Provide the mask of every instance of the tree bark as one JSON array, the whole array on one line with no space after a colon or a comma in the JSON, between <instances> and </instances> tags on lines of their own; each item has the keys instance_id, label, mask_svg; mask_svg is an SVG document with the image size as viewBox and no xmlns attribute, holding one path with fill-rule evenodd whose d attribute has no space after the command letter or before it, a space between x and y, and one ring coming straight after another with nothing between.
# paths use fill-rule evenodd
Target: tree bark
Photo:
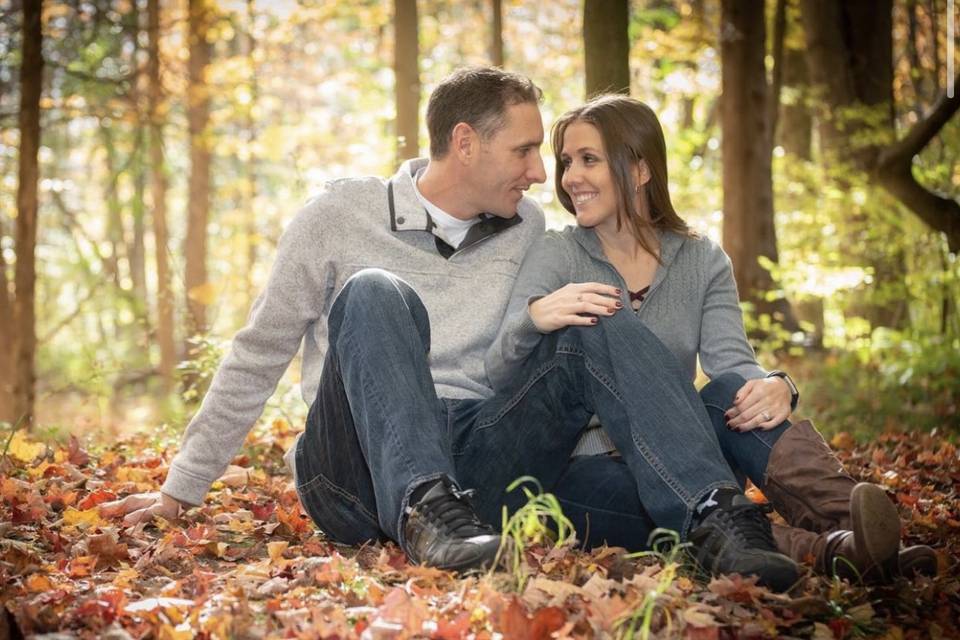
<instances>
[{"instance_id":1,"label":"tree bark","mask_svg":"<svg viewBox=\"0 0 960 640\"><path fill-rule=\"evenodd\" d=\"M159 0L148 0L148 100L150 151L150 186L152 205L152 222L155 246L157 311L156 335L160 353L159 370L165 390L173 389L176 352L174 337L174 301L171 289L171 279L168 254L169 248L166 202L167 180L163 146L163 91L161 82L159 45L160 31L160 15Z\"/></svg>"},{"instance_id":2,"label":"tree bark","mask_svg":"<svg viewBox=\"0 0 960 640\"><path fill-rule=\"evenodd\" d=\"M185 243L185 283L187 295L187 337L206 331L206 307L210 299L206 260L207 254L207 229L209 216L211 143L208 129L210 106L209 89L206 83L206 73L211 57L211 46L207 39L213 10L209 0L189 0L188 33L189 58L188 67L187 111L189 136L190 170L188 189L187 229Z\"/></svg>"},{"instance_id":3,"label":"tree bark","mask_svg":"<svg viewBox=\"0 0 960 640\"><path fill-rule=\"evenodd\" d=\"M628 33L629 19L629 4L627 0L584 0L583 21L586 97L589 98L601 93L616 92L629 94L630 86L629 55L630 50Z\"/></svg>"},{"instance_id":4,"label":"tree bark","mask_svg":"<svg viewBox=\"0 0 960 640\"><path fill-rule=\"evenodd\" d=\"M945 234L951 251L960 250L960 207L956 200L936 195L917 183L912 173L912 158L923 149L960 107L960 98L940 100L928 116L917 123L903 140L889 144L883 141L895 135L892 87L893 77L892 44L892 0L850 0L841 4L825 0L803 0L802 11L808 46L807 52L812 81L820 91L824 104L821 135L828 162L835 160L848 163L891 194L932 228ZM874 265L876 282L902 286L904 269L902 256L882 257ZM905 322L905 292L873 319L875 325L896 326ZM888 253L889 247L880 247L879 252ZM891 228L889 235L892 241L896 230Z\"/></svg>"},{"instance_id":5,"label":"tree bark","mask_svg":"<svg viewBox=\"0 0 960 640\"><path fill-rule=\"evenodd\" d=\"M503 29L502 0L491 0L492 15L491 34L490 57L492 65L498 67L502 68L504 64Z\"/></svg>"},{"instance_id":6,"label":"tree bark","mask_svg":"<svg viewBox=\"0 0 960 640\"><path fill-rule=\"evenodd\" d=\"M36 339L35 312L35 288L36 278L35 255L38 219L38 200L40 125L40 101L44 61L42 55L42 0L23 0L22 57L20 80L21 95L19 117L20 140L17 200L15 294L14 302L15 330L15 370L13 414L15 420L23 418L28 426L32 423L35 398L35 361Z\"/></svg>"},{"instance_id":7,"label":"tree bark","mask_svg":"<svg viewBox=\"0 0 960 640\"><path fill-rule=\"evenodd\" d=\"M784 86L789 88L791 97L788 102L781 103L779 123L776 134L777 140L787 153L804 160L812 160L812 138L813 118L806 102L808 95L808 86L806 60L802 50L787 46L784 51L783 66L783 78ZM788 29L793 27L789 24Z\"/></svg>"},{"instance_id":8,"label":"tree bark","mask_svg":"<svg viewBox=\"0 0 960 640\"><path fill-rule=\"evenodd\" d=\"M11 422L15 420L13 404L13 390L15 373L14 366L14 342L12 339L5 340L0 350L0 421ZM14 318L13 301L8 273L8 266L4 253L0 250L0 336L14 336ZM5 226L4 216L0 216L0 243L7 234Z\"/></svg>"},{"instance_id":9,"label":"tree bark","mask_svg":"<svg viewBox=\"0 0 960 640\"><path fill-rule=\"evenodd\" d=\"M770 99L764 62L766 37L764 0L723 0L721 7L721 39L722 86L721 109L724 212L722 236L724 248L731 257L740 297L755 304L757 311L770 313L782 323L792 327L795 323L785 300L766 302L765 293L775 287L771 275L757 260L763 255L775 264L778 258L774 213L772 178L772 140L770 126Z\"/></svg>"},{"instance_id":10,"label":"tree bark","mask_svg":"<svg viewBox=\"0 0 960 640\"><path fill-rule=\"evenodd\" d=\"M420 82L418 64L419 53L418 20L416 0L394 0L395 20L394 68L395 78L397 164L418 156Z\"/></svg>"}]
</instances>

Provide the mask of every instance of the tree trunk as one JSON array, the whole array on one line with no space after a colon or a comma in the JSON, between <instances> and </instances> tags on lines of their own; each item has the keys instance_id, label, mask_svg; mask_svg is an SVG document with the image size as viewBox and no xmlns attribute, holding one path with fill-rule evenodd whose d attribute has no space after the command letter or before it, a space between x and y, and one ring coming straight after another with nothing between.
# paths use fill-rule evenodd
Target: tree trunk
<instances>
[{"instance_id":1,"label":"tree trunk","mask_svg":"<svg viewBox=\"0 0 960 640\"><path fill-rule=\"evenodd\" d=\"M0 421L12 422L16 419L13 406L13 390L15 374L14 365L14 341L8 337L0 348ZM0 336L14 337L13 301L8 273L8 266L4 253L0 250ZM5 226L5 216L0 215L0 243L8 235Z\"/></svg>"},{"instance_id":2,"label":"tree trunk","mask_svg":"<svg viewBox=\"0 0 960 640\"><path fill-rule=\"evenodd\" d=\"M503 37L502 32L503 28L502 7L502 0L491 0L492 16L490 53L491 65L502 68L504 64L504 58Z\"/></svg>"},{"instance_id":3,"label":"tree trunk","mask_svg":"<svg viewBox=\"0 0 960 640\"><path fill-rule=\"evenodd\" d=\"M258 101L259 91L257 80L257 65L255 57L257 42L254 34L255 14L254 0L247 0L246 5L247 22L246 49L245 55L248 62L250 101L246 109L245 126L248 143L245 176L246 233L247 261L245 272L245 288L247 307L251 306L256 296L256 287L253 276L257 261L257 252L259 241L258 224L258 213L256 205L258 190L258 172L255 142L258 136L257 122L254 116Z\"/></svg>"},{"instance_id":4,"label":"tree trunk","mask_svg":"<svg viewBox=\"0 0 960 640\"><path fill-rule=\"evenodd\" d=\"M758 312L769 313L783 324L793 329L795 322L785 299L767 302L764 295L775 287L771 275L759 262L761 255L776 264L778 257L774 213L772 174L772 142L770 97L764 61L766 42L764 0L723 0L721 19L722 92L721 105L724 214L722 236L724 248L730 256L741 298L754 303Z\"/></svg>"},{"instance_id":5,"label":"tree trunk","mask_svg":"<svg viewBox=\"0 0 960 640\"><path fill-rule=\"evenodd\" d=\"M210 285L208 281L206 261L207 253L207 231L210 197L210 134L208 130L210 106L209 89L206 82L206 72L211 56L211 46L207 39L212 16L212 7L209 0L189 0L188 33L189 60L188 67L187 111L189 136L190 171L188 183L188 195L187 228L185 242L185 283L187 295L187 337L206 332L206 307L211 301Z\"/></svg>"},{"instance_id":6,"label":"tree trunk","mask_svg":"<svg viewBox=\"0 0 960 640\"><path fill-rule=\"evenodd\" d=\"M159 369L165 390L172 390L176 353L174 338L174 301L172 293L168 251L169 247L166 205L167 180L163 148L163 126L164 116L162 110L163 93L160 74L159 31L160 19L159 0L148 0L148 69L150 157L152 217L155 246L157 311L156 334L160 352L160 364Z\"/></svg>"},{"instance_id":7,"label":"tree trunk","mask_svg":"<svg viewBox=\"0 0 960 640\"><path fill-rule=\"evenodd\" d=\"M584 0L583 19L583 28L586 95L587 99L601 93L612 92L629 93L630 87L629 55L630 51L628 32L629 20L629 0Z\"/></svg>"},{"instance_id":8,"label":"tree trunk","mask_svg":"<svg viewBox=\"0 0 960 640\"><path fill-rule=\"evenodd\" d=\"M394 61L396 112L397 160L398 164L404 160L417 157L419 152L418 139L420 85L418 63L419 52L418 23L416 0L395 0L395 28Z\"/></svg>"},{"instance_id":9,"label":"tree trunk","mask_svg":"<svg viewBox=\"0 0 960 640\"><path fill-rule=\"evenodd\" d=\"M129 34L132 52L131 57L135 71L130 87L130 102L137 107L137 127L133 134L134 138L133 155L130 163L134 188L133 198L129 205L132 216L132 235L127 252L135 303L134 308L137 319L149 336L149 325L146 283L145 228L144 219L145 211L146 171L144 159L144 132L148 127L139 108L141 104L141 92L140 76L142 72L139 66L140 54L142 50L140 42L140 10L137 2L132 2L130 6L129 25Z\"/></svg>"},{"instance_id":10,"label":"tree trunk","mask_svg":"<svg viewBox=\"0 0 960 640\"><path fill-rule=\"evenodd\" d=\"M839 169L846 165L882 186L877 170L884 137L894 135L892 36L892 0L850 0L841 4L830 0L802 0L802 14L807 43L807 54L811 80L821 100L822 108L819 113L822 152L826 163ZM879 292L879 302L869 296L855 303L852 311L867 318L873 326L902 327L908 319L906 306L909 294L905 287L905 259L896 241L900 231L892 225L882 223L878 225L862 214L852 218L863 229L869 229L873 240L862 247L862 258L874 271L872 290ZM838 182L841 189L849 188L849 181L839 177Z\"/></svg>"},{"instance_id":11,"label":"tree trunk","mask_svg":"<svg viewBox=\"0 0 960 640\"><path fill-rule=\"evenodd\" d=\"M777 139L786 152L800 159L808 161L812 159L812 139L813 119L809 108L806 103L809 91L808 87L806 59L802 50L787 46L784 53L783 85L789 89L790 99L781 105L780 117L776 135Z\"/></svg>"},{"instance_id":12,"label":"tree trunk","mask_svg":"<svg viewBox=\"0 0 960 640\"><path fill-rule=\"evenodd\" d=\"M35 396L35 361L36 339L35 314L35 285L36 281L35 254L37 233L40 126L40 101L44 61L42 55L42 0L23 0L22 55L20 79L21 97L19 115L20 142L17 198L15 296L14 302L15 318L15 370L13 415L16 419L25 418L28 425L32 424Z\"/></svg>"}]
</instances>

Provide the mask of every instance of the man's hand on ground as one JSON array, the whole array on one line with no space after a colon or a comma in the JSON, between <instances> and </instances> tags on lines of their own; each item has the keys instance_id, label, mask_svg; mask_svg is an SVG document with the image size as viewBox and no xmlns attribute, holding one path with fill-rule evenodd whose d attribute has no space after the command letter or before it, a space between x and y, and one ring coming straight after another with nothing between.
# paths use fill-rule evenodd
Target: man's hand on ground
<instances>
[{"instance_id":1,"label":"man's hand on ground","mask_svg":"<svg viewBox=\"0 0 960 640\"><path fill-rule=\"evenodd\" d=\"M150 521L155 517L159 517L169 520L177 519L181 509L181 504L173 498L160 492L151 492L130 495L123 499L104 503L100 505L100 515L109 518L124 515L123 524L129 526Z\"/></svg>"}]
</instances>

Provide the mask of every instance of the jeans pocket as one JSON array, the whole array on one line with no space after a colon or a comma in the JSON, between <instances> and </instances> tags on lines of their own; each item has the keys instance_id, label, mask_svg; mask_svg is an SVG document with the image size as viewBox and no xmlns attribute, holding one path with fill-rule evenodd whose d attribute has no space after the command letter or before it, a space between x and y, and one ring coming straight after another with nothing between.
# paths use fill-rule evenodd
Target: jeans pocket
<instances>
[{"instance_id":1,"label":"jeans pocket","mask_svg":"<svg viewBox=\"0 0 960 640\"><path fill-rule=\"evenodd\" d=\"M342 544L357 545L370 540L385 540L386 537L381 530L375 514L370 513L357 499L335 485L321 474L317 474L313 479L298 486L297 491L303 508L318 527L334 541Z\"/></svg>"}]
</instances>

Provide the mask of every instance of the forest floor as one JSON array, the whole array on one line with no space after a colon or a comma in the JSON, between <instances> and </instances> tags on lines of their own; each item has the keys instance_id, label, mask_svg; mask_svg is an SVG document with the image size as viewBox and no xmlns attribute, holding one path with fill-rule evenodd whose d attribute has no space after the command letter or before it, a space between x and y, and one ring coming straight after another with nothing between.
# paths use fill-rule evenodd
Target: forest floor
<instances>
[{"instance_id":1,"label":"forest floor","mask_svg":"<svg viewBox=\"0 0 960 640\"><path fill-rule=\"evenodd\" d=\"M142 437L84 450L74 437L62 447L39 443L19 431L5 434L0 483L0 639L21 637L188 638L513 638L620 637L741 638L768 637L827 638L960 638L960 456L955 446L936 434L886 433L864 447L842 432L831 440L840 457L857 477L884 485L905 521L904 542L931 544L938 553L939 575L876 588L808 575L788 594L774 594L739 576L700 578L680 555L633 557L614 547L585 552L572 545L528 544L519 567L470 578L409 564L395 545L340 546L328 542L302 513L280 456L295 432L281 420L257 427L227 474L216 483L204 506L187 511L180 521L128 527L101 516L97 504L134 492L157 489L173 453Z\"/></svg>"}]
</instances>

